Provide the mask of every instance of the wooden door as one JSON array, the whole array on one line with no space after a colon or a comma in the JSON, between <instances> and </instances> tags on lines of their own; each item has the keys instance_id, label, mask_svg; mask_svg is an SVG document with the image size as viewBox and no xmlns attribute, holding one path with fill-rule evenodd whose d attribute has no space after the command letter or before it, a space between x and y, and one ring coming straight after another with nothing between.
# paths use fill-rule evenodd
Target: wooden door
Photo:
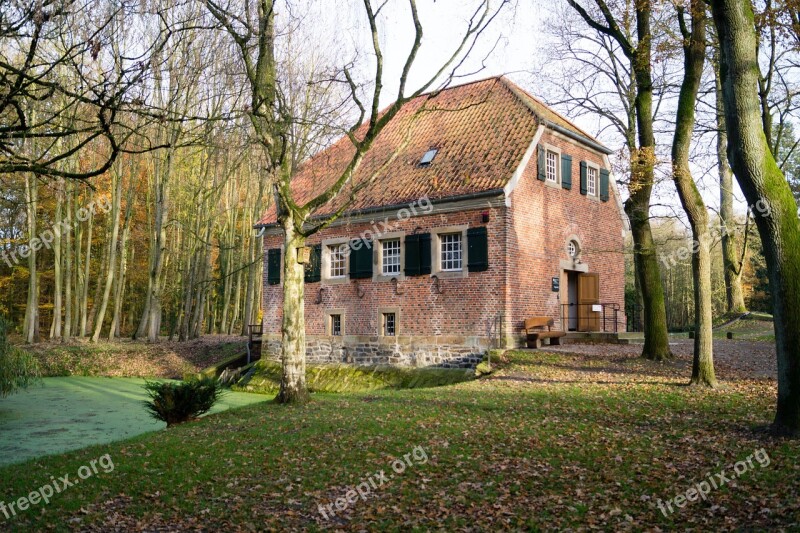
<instances>
[{"instance_id":1,"label":"wooden door","mask_svg":"<svg viewBox=\"0 0 800 533\"><path fill-rule=\"evenodd\" d=\"M595 273L585 273L579 275L578 282L578 312L579 331L600 331L600 312L593 311L592 306L600 303L599 296L599 274Z\"/></svg>"}]
</instances>

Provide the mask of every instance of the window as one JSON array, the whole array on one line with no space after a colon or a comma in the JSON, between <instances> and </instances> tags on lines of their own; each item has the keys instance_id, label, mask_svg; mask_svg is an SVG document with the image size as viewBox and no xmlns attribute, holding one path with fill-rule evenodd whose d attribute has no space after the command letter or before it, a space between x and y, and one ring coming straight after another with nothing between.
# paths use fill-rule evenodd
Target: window
<instances>
[{"instance_id":1,"label":"window","mask_svg":"<svg viewBox=\"0 0 800 533\"><path fill-rule=\"evenodd\" d=\"M401 248L400 239L390 239L381 241L381 254L382 274L387 276L394 275L398 275L401 271Z\"/></svg>"},{"instance_id":2,"label":"window","mask_svg":"<svg viewBox=\"0 0 800 533\"><path fill-rule=\"evenodd\" d=\"M340 244L338 245L333 245L329 246L329 277L333 279L336 278L342 278L346 277L347 267L347 244Z\"/></svg>"},{"instance_id":3,"label":"window","mask_svg":"<svg viewBox=\"0 0 800 533\"><path fill-rule=\"evenodd\" d=\"M590 166L587 170L587 194L591 196L597 196L598 173L598 169Z\"/></svg>"},{"instance_id":4,"label":"window","mask_svg":"<svg viewBox=\"0 0 800 533\"><path fill-rule=\"evenodd\" d=\"M440 234L441 266L441 271L462 271L462 233Z\"/></svg>"},{"instance_id":5,"label":"window","mask_svg":"<svg viewBox=\"0 0 800 533\"><path fill-rule=\"evenodd\" d=\"M437 154L439 149L430 149L423 155L419 163L419 167L425 167L430 165Z\"/></svg>"},{"instance_id":6,"label":"window","mask_svg":"<svg viewBox=\"0 0 800 533\"><path fill-rule=\"evenodd\" d=\"M568 256L574 259L579 255L580 249L578 243L574 240L570 240L567 246Z\"/></svg>"},{"instance_id":7,"label":"window","mask_svg":"<svg viewBox=\"0 0 800 533\"><path fill-rule=\"evenodd\" d=\"M555 152L548 150L546 153L546 181L553 183L558 183L558 172L559 154Z\"/></svg>"},{"instance_id":8,"label":"window","mask_svg":"<svg viewBox=\"0 0 800 533\"><path fill-rule=\"evenodd\" d=\"M339 314L330 314L330 334L333 336L342 336L342 316Z\"/></svg>"},{"instance_id":9,"label":"window","mask_svg":"<svg viewBox=\"0 0 800 533\"><path fill-rule=\"evenodd\" d=\"M383 336L395 336L396 332L396 314L392 312L388 313L382 313L382 332Z\"/></svg>"},{"instance_id":10,"label":"window","mask_svg":"<svg viewBox=\"0 0 800 533\"><path fill-rule=\"evenodd\" d=\"M334 308L324 310L324 318L325 334L329 336L344 336L346 328L346 317L344 308Z\"/></svg>"}]
</instances>

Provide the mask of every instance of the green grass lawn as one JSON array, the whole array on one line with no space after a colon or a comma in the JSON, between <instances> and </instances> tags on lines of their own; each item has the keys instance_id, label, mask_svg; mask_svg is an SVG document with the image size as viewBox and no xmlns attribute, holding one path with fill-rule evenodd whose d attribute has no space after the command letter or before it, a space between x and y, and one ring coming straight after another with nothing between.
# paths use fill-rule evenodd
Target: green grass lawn
<instances>
[{"instance_id":1,"label":"green grass lawn","mask_svg":"<svg viewBox=\"0 0 800 533\"><path fill-rule=\"evenodd\" d=\"M98 446L0 469L0 500L9 502L29 493L54 476L71 475L100 455L109 454L116 468L111 472L101 472L56 495L48 505L39 505L6 521L0 513L0 529L169 530L287 530L532 529L597 528L610 529L692 528L706 530L780 527L800 529L800 445L797 441L775 440L753 429L771 420L775 395L773 380L727 382L722 390L708 391L684 387L687 376L675 375L671 367L629 358L517 352L491 377L441 388L318 395L304 408L265 403L220 413L195 422L113 444ZM763 447L770 459L768 467L755 463L737 479L665 517L656 502L671 499L715 473L732 471L731 465ZM383 469L389 480L376 483L367 500L358 499L326 519L320 511ZM402 473L394 473L392 463L421 446L428 460L411 462Z\"/></svg>"},{"instance_id":2,"label":"green grass lawn","mask_svg":"<svg viewBox=\"0 0 800 533\"><path fill-rule=\"evenodd\" d=\"M769 342L775 343L773 322L756 318L748 318L736 322L728 326L714 330L714 338L725 338L728 332L733 332L735 339Z\"/></svg>"},{"instance_id":3,"label":"green grass lawn","mask_svg":"<svg viewBox=\"0 0 800 533\"><path fill-rule=\"evenodd\" d=\"M713 338L719 340L726 339L728 332L733 332L735 340L742 340L775 343L773 323L768 315L753 313L752 315L727 326L721 327L717 327L713 332ZM684 339L688 338L688 332L674 333L670 337Z\"/></svg>"}]
</instances>

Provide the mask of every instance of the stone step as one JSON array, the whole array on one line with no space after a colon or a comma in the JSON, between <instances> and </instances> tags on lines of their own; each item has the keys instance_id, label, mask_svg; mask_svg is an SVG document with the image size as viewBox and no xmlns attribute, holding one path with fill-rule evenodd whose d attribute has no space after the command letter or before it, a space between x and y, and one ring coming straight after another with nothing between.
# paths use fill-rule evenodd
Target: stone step
<instances>
[{"instance_id":1,"label":"stone step","mask_svg":"<svg viewBox=\"0 0 800 533\"><path fill-rule=\"evenodd\" d=\"M566 343L597 343L620 344L639 344L644 342L643 334L634 332L620 332L616 333L604 332L568 332L562 341Z\"/></svg>"}]
</instances>

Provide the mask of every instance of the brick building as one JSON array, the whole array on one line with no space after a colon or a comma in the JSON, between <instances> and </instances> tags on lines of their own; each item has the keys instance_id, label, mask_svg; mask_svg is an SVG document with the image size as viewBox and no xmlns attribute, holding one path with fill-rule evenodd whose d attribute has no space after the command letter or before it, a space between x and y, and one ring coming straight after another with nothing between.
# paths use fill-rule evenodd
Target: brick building
<instances>
[{"instance_id":1,"label":"brick building","mask_svg":"<svg viewBox=\"0 0 800 533\"><path fill-rule=\"evenodd\" d=\"M422 366L475 364L488 347L519 345L523 338L523 320L531 316L551 316L560 328L587 331L618 327L624 332L624 216L616 187L609 174L608 148L502 76L463 85L420 97L406 105L380 135L348 187L356 187L376 175L374 181L359 191L344 217L309 238L310 253L306 266L305 307L309 362L389 363ZM263 303L264 347L272 356L279 353L282 300L282 238L273 207L255 227L264 228L265 261ZM338 178L353 154L351 143L346 137L302 165L292 183L297 199L302 204ZM350 196L347 189L315 217L323 218Z\"/></svg>"}]
</instances>

